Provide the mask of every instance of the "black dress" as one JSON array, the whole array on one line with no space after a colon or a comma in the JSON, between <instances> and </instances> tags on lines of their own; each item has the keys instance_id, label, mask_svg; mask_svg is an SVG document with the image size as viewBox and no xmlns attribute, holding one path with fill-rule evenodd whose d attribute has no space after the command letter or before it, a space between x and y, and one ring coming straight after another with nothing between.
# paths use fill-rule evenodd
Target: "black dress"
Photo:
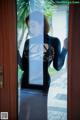
<instances>
[{"instance_id":1,"label":"black dress","mask_svg":"<svg viewBox=\"0 0 80 120\"><path fill-rule=\"evenodd\" d=\"M43 75L44 87L45 91L46 89L48 90L50 83L50 77L48 72L48 68L50 65L52 61L53 63L53 67L58 71L61 69L64 64L66 53L67 55L67 51L64 47L61 52L61 45L59 39L55 37L52 37L48 35L44 35L44 43L43 45L45 50L43 54ZM22 88L26 88L27 82L29 78L29 49L30 51L29 47L29 43L30 39L26 40L24 47L22 59L22 63L21 67L24 72L22 78L21 82L22 80L21 86ZM36 43L36 45L37 43L39 47L40 46L40 42L39 44L38 39ZM35 42L33 39L33 43ZM37 39L39 38L35 38ZM38 71L39 73L39 70Z\"/></svg>"}]
</instances>

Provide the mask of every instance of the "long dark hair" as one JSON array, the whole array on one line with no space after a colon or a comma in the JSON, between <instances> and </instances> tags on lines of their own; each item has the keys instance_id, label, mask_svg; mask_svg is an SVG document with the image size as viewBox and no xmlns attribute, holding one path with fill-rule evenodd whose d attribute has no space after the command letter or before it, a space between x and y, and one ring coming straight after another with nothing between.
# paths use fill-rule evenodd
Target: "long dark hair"
<instances>
[{"instance_id":1,"label":"long dark hair","mask_svg":"<svg viewBox=\"0 0 80 120\"><path fill-rule=\"evenodd\" d=\"M38 16L43 16L44 17L43 21L44 19L44 34L48 34L49 30L49 24L46 16L42 14L42 13L38 11L33 11L35 12L29 13L31 14L27 16L25 20L27 26L28 26L29 18L30 20L30 15L32 15L34 20L36 21L38 18Z\"/></svg>"}]
</instances>

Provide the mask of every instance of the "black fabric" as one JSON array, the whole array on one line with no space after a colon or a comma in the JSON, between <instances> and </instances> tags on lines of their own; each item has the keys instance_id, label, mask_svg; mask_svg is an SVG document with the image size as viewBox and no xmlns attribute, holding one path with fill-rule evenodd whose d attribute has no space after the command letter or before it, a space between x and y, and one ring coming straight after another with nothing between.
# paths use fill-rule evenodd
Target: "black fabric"
<instances>
[{"instance_id":1,"label":"black fabric","mask_svg":"<svg viewBox=\"0 0 80 120\"><path fill-rule=\"evenodd\" d=\"M53 62L53 66L57 71L61 69L64 64L65 58L67 51L64 47L61 52L61 45L59 39L55 37L52 37L48 35L44 35L44 44L48 44L48 48L46 52L45 54L44 52L43 63L43 76L45 88L47 88L45 87L49 88L50 82L50 77L48 71L48 67L50 66L51 62ZM26 40L24 47L24 49L22 59L22 64L21 66L23 67L21 67L24 72L22 78L22 86L26 87L25 86L25 83L26 85L28 78L29 80L29 40ZM54 50L54 58L53 55L53 48ZM33 42L35 42L34 40ZM38 45L38 42L37 43Z\"/></svg>"}]
</instances>

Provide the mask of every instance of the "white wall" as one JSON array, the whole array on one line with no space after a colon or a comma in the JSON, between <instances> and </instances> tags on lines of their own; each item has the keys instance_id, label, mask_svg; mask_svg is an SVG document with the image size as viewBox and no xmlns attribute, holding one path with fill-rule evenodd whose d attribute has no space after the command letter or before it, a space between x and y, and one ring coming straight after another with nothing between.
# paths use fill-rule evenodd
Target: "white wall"
<instances>
[{"instance_id":1,"label":"white wall","mask_svg":"<svg viewBox=\"0 0 80 120\"><path fill-rule=\"evenodd\" d=\"M58 37L59 38L61 42L61 46L63 46L63 42L66 37L68 37L68 11L69 9L67 5L58 5L58 8L57 6L54 12L53 10L52 22L53 32L53 36Z\"/></svg>"}]
</instances>

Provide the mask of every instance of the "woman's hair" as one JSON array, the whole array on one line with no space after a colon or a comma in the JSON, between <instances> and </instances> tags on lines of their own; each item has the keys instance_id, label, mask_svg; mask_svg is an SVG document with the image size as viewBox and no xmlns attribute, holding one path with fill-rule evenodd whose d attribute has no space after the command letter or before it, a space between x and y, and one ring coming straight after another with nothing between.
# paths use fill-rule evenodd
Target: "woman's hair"
<instances>
[{"instance_id":1,"label":"woman's hair","mask_svg":"<svg viewBox=\"0 0 80 120\"><path fill-rule=\"evenodd\" d=\"M38 11L33 11L35 12L29 13L31 14L27 16L25 20L25 21L28 27L29 18L30 19L37 21L41 24L41 22L43 22L43 21L42 21L44 19L44 21L43 26L44 24L44 34L48 34L49 30L49 24L46 16L42 14L42 13ZM43 18L43 19L42 19L42 18Z\"/></svg>"}]
</instances>

